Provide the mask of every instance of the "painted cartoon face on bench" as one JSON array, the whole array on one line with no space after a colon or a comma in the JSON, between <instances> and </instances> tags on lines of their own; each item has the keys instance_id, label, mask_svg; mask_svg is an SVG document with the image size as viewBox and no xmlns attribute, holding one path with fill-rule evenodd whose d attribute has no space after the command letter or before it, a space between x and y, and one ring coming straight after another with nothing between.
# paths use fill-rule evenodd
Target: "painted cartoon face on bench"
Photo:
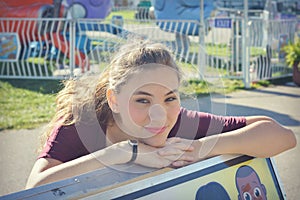
<instances>
[{"instance_id":1,"label":"painted cartoon face on bench","mask_svg":"<svg viewBox=\"0 0 300 200\"><path fill-rule=\"evenodd\" d=\"M262 184L258 175L254 169L249 166L242 166L237 170L236 175L236 185L238 192L238 199L241 200L266 200L267 198L266 194L267 194L265 186Z\"/></svg>"},{"instance_id":2,"label":"painted cartoon face on bench","mask_svg":"<svg viewBox=\"0 0 300 200\"><path fill-rule=\"evenodd\" d=\"M216 182L212 181L214 182L210 182L205 185L201 186L197 191L195 199L196 200L210 199L215 200L230 200L230 199L229 195L225 189L220 183Z\"/></svg>"}]
</instances>

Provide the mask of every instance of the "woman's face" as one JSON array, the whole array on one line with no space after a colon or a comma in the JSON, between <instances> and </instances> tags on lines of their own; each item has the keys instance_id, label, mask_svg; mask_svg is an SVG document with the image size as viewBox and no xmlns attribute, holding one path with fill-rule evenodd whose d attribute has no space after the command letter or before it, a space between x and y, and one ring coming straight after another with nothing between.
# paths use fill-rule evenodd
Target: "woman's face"
<instances>
[{"instance_id":1,"label":"woman's face","mask_svg":"<svg viewBox=\"0 0 300 200\"><path fill-rule=\"evenodd\" d=\"M133 75L121 89L120 93L116 95L116 99L118 110L118 117L114 117L118 126L126 133L130 136L137 138L141 141L149 145L157 147L163 146L171 129L172 129L177 120L180 109L180 102L178 90L179 84L177 73L169 67L168 67L162 65L153 69L143 70L137 74Z\"/></svg>"}]
</instances>

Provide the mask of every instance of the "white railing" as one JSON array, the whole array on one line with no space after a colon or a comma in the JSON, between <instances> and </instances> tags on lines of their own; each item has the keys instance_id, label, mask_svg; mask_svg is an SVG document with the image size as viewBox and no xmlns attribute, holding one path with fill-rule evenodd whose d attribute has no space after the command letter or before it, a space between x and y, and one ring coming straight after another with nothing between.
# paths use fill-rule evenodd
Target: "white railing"
<instances>
[{"instance_id":1,"label":"white railing","mask_svg":"<svg viewBox=\"0 0 300 200\"><path fill-rule=\"evenodd\" d=\"M292 44L295 40L295 37L299 37L300 32L299 25L299 21L295 20L268 20L252 19L249 29L251 38L250 36L249 45L253 48L250 55L251 59L251 63L252 81L255 81L265 79L271 79L285 76L290 75L292 69L288 67L285 61L285 54L283 50L284 46L291 42ZM259 52L262 50L262 53Z\"/></svg>"},{"instance_id":2,"label":"white railing","mask_svg":"<svg viewBox=\"0 0 300 200\"><path fill-rule=\"evenodd\" d=\"M59 79L80 75L87 72L97 72L106 66L112 52L129 37L134 36L146 38L164 43L172 49L179 62L188 73L188 78L199 78L198 62L200 49L205 50L205 64L204 77L244 78L242 62L242 40L244 36L242 28L243 18L211 18L206 20L206 25L204 45L200 45L198 21L144 20L125 20L116 16L111 20L98 20L38 19L0 18L0 27L1 46L0 53L0 78L40 78ZM277 77L286 76L289 70L284 62L284 55L279 47L286 41L293 38L297 33L297 20L287 20L265 21L261 19L249 19L249 25L250 38L246 41L250 51L250 76L252 81Z\"/></svg>"},{"instance_id":3,"label":"white railing","mask_svg":"<svg viewBox=\"0 0 300 200\"><path fill-rule=\"evenodd\" d=\"M193 32L198 22L194 22L188 21L184 22L172 21L150 21L144 22L132 20L132 21L115 18L111 21L105 20L90 20L86 19L82 20L52 19L34 19L2 18L0 21L0 34L1 38L4 42L1 47L1 54L3 54L1 61L0 78L63 78L88 72L99 71L107 63L110 56L117 46L125 42L128 37L137 37L148 38L162 42L169 46L179 58L196 64L196 51L189 52L189 48L197 45L197 38L194 43L188 44L188 37L183 33L186 25ZM14 46L14 50L5 48L4 44ZM173 29L180 29L179 33L175 34ZM189 53L193 55L189 58Z\"/></svg>"}]
</instances>

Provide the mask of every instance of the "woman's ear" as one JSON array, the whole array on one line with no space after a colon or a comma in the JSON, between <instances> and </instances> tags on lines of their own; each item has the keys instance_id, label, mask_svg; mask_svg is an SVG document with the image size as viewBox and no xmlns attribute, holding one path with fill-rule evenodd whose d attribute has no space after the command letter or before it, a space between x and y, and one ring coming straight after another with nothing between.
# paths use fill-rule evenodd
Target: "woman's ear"
<instances>
[{"instance_id":1,"label":"woman's ear","mask_svg":"<svg viewBox=\"0 0 300 200\"><path fill-rule=\"evenodd\" d=\"M117 113L119 112L117 101L117 99L115 93L112 89L108 89L106 92L106 96L108 103L109 106L112 111L112 112Z\"/></svg>"}]
</instances>

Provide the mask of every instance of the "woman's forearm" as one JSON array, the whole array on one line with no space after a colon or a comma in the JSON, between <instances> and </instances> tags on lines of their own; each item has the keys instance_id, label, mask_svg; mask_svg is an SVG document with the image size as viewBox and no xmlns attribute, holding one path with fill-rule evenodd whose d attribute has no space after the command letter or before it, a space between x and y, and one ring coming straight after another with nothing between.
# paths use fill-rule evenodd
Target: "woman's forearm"
<instances>
[{"instance_id":1,"label":"woman's forearm","mask_svg":"<svg viewBox=\"0 0 300 200\"><path fill-rule=\"evenodd\" d=\"M215 148L212 148L211 155L230 154L243 154L252 156L257 157L270 157L292 148L296 146L296 139L294 134L291 130L284 127L272 120L265 120L261 121L254 121L248 125L240 129L225 133L213 136L215 141Z\"/></svg>"},{"instance_id":2,"label":"woman's forearm","mask_svg":"<svg viewBox=\"0 0 300 200\"><path fill-rule=\"evenodd\" d=\"M30 188L68 178L75 176L107 166L118 164L125 163L130 160L131 154L130 146L126 142L122 142L107 148L78 158L68 162L59 164L50 168L41 171L41 166L45 165L41 162L48 162L43 159L39 159L36 163L32 171L26 186L26 188Z\"/></svg>"},{"instance_id":3,"label":"woman's forearm","mask_svg":"<svg viewBox=\"0 0 300 200\"><path fill-rule=\"evenodd\" d=\"M39 171L38 166L36 170L35 167L34 167L26 185L26 189L53 182L61 180L82 174L82 173L98 169L103 167L104 165L100 162L98 161L90 155L87 155L71 161L54 166L43 171ZM43 162L47 162L48 161L44 159L40 159L35 163L38 165L43 164Z\"/></svg>"}]
</instances>

